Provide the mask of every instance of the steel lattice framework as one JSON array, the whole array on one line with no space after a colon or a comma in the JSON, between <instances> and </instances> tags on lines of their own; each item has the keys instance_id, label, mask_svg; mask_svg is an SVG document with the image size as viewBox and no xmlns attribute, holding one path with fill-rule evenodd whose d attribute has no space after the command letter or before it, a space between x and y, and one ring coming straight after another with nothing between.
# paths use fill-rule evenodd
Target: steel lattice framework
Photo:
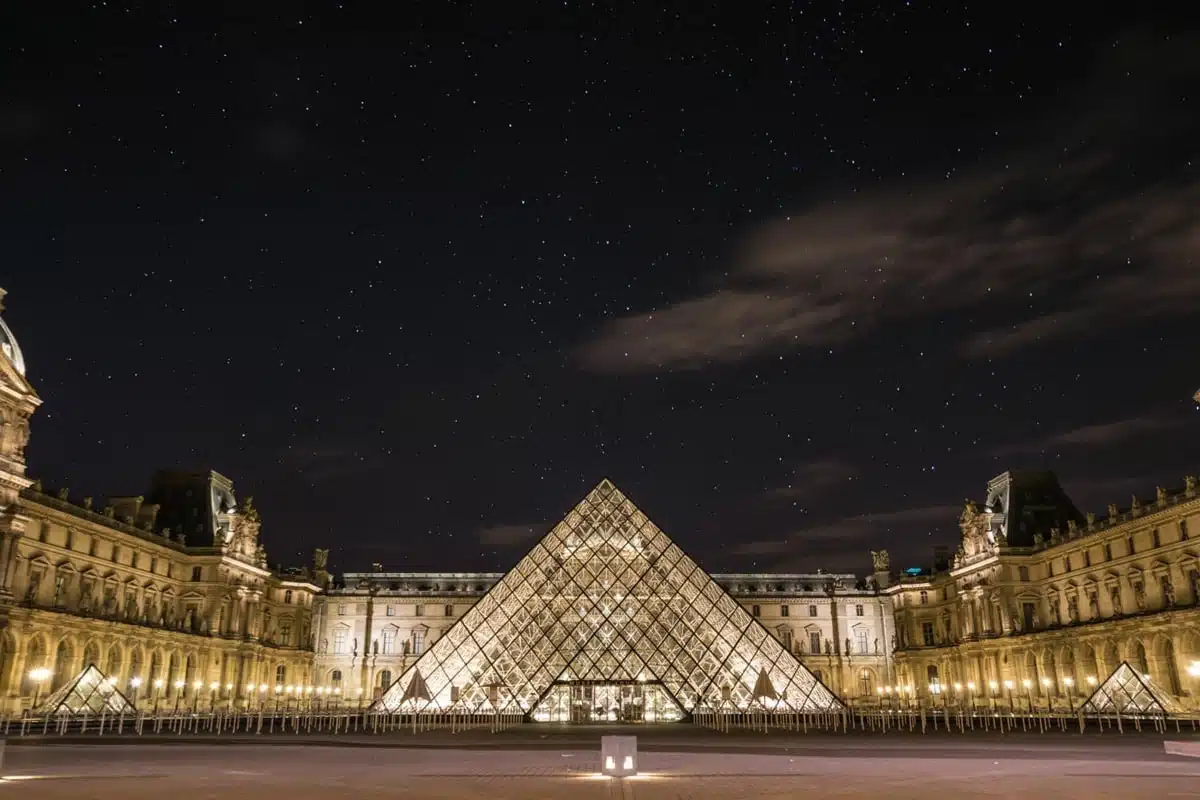
<instances>
[{"instance_id":1,"label":"steel lattice framework","mask_svg":"<svg viewBox=\"0 0 1200 800\"><path fill-rule=\"evenodd\" d=\"M1122 662L1096 689L1082 704L1081 709L1084 714L1165 715L1182 712L1182 708L1172 696L1154 684L1148 675L1142 675L1126 662Z\"/></svg>"},{"instance_id":2,"label":"steel lattice framework","mask_svg":"<svg viewBox=\"0 0 1200 800\"><path fill-rule=\"evenodd\" d=\"M106 676L91 663L77 677L48 696L39 706L39 710L44 713L59 715L98 715L104 713L112 715L124 714L135 715L137 710L116 687L116 681Z\"/></svg>"},{"instance_id":3,"label":"steel lattice framework","mask_svg":"<svg viewBox=\"0 0 1200 800\"><path fill-rule=\"evenodd\" d=\"M377 712L495 709L531 713L556 683L658 681L684 711L717 707L785 712L842 710L843 704L738 603L687 556L608 480L604 480L382 694L371 708Z\"/></svg>"}]
</instances>

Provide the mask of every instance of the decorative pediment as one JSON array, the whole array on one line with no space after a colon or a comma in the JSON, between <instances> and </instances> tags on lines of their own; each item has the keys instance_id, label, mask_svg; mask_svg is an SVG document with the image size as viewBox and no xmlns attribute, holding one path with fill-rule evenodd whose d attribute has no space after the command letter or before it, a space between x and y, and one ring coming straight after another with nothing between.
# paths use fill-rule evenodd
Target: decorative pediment
<instances>
[{"instance_id":1,"label":"decorative pediment","mask_svg":"<svg viewBox=\"0 0 1200 800\"><path fill-rule=\"evenodd\" d=\"M29 565L45 568L49 569L52 565L50 561L45 554L39 552L28 557Z\"/></svg>"},{"instance_id":2,"label":"decorative pediment","mask_svg":"<svg viewBox=\"0 0 1200 800\"><path fill-rule=\"evenodd\" d=\"M98 573L92 565L86 565L79 571L79 575L84 578L94 578L98 576Z\"/></svg>"},{"instance_id":3,"label":"decorative pediment","mask_svg":"<svg viewBox=\"0 0 1200 800\"><path fill-rule=\"evenodd\" d=\"M181 599L185 601L202 601L206 599L206 595L194 590L190 590L182 595L181 594Z\"/></svg>"},{"instance_id":4,"label":"decorative pediment","mask_svg":"<svg viewBox=\"0 0 1200 800\"><path fill-rule=\"evenodd\" d=\"M65 559L55 564L55 569L60 572L74 574L78 573L78 569L68 560Z\"/></svg>"},{"instance_id":5,"label":"decorative pediment","mask_svg":"<svg viewBox=\"0 0 1200 800\"><path fill-rule=\"evenodd\" d=\"M128 576L123 579L122 583L127 586L136 586L138 580L137 576Z\"/></svg>"}]
</instances>

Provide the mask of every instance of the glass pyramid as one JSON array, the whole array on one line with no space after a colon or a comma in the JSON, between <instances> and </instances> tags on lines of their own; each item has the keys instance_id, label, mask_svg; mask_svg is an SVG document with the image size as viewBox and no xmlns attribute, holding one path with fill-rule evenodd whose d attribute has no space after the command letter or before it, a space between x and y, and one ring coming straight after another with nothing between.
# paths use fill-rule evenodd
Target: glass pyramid
<instances>
[{"instance_id":1,"label":"glass pyramid","mask_svg":"<svg viewBox=\"0 0 1200 800\"><path fill-rule=\"evenodd\" d=\"M93 665L89 664L76 678L51 694L40 705L38 711L45 714L64 715L135 714L136 710L116 686L115 680L107 677Z\"/></svg>"},{"instance_id":2,"label":"glass pyramid","mask_svg":"<svg viewBox=\"0 0 1200 800\"><path fill-rule=\"evenodd\" d=\"M1170 694L1164 691L1146 676L1140 674L1126 662L1122 662L1107 679L1102 682L1082 705L1080 711L1085 714L1153 715L1158 716L1182 712L1182 707Z\"/></svg>"},{"instance_id":3,"label":"glass pyramid","mask_svg":"<svg viewBox=\"0 0 1200 800\"><path fill-rule=\"evenodd\" d=\"M549 719L547 707L556 702L583 704L624 699L658 711L642 719L675 719L700 707L792 712L842 710L843 704L738 603L688 557L608 480L603 481L381 695L371 708L374 712L477 710L521 711L538 719Z\"/></svg>"}]
</instances>

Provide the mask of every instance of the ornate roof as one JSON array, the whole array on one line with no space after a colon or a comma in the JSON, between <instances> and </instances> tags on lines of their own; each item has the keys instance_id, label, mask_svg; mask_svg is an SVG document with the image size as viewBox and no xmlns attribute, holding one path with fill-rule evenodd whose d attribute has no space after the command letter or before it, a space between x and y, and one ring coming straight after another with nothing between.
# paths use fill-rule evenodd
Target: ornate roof
<instances>
[{"instance_id":1,"label":"ornate roof","mask_svg":"<svg viewBox=\"0 0 1200 800\"><path fill-rule=\"evenodd\" d=\"M0 349L21 376L26 376L26 366L22 352L15 337L4 321L0 317ZM0 289L0 301L2 301L4 294L4 290ZM0 310L4 307L0 302Z\"/></svg>"}]
</instances>

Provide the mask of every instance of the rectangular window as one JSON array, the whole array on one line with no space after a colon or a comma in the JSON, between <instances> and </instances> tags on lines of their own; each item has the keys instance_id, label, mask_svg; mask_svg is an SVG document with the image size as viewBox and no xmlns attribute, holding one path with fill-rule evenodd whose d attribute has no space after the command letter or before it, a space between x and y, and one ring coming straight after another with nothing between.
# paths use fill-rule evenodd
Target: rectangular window
<instances>
[{"instance_id":1,"label":"rectangular window","mask_svg":"<svg viewBox=\"0 0 1200 800\"><path fill-rule=\"evenodd\" d=\"M1179 524L1180 538L1183 540L1187 540L1189 537L1188 524L1186 519L1180 519Z\"/></svg>"},{"instance_id":2,"label":"rectangular window","mask_svg":"<svg viewBox=\"0 0 1200 800\"><path fill-rule=\"evenodd\" d=\"M780 632L780 638L783 645L784 649L791 653L792 649L792 631L785 629Z\"/></svg>"},{"instance_id":3,"label":"rectangular window","mask_svg":"<svg viewBox=\"0 0 1200 800\"><path fill-rule=\"evenodd\" d=\"M1128 555L1132 555L1136 552L1134 544L1134 538L1131 536L1126 539L1126 549Z\"/></svg>"},{"instance_id":4,"label":"rectangular window","mask_svg":"<svg viewBox=\"0 0 1200 800\"><path fill-rule=\"evenodd\" d=\"M1160 539L1159 528L1154 528L1151 533L1152 548L1158 548L1160 545Z\"/></svg>"},{"instance_id":5,"label":"rectangular window","mask_svg":"<svg viewBox=\"0 0 1200 800\"><path fill-rule=\"evenodd\" d=\"M423 652L423 648L425 636L425 631L418 629L412 632L413 651L414 655L419 655Z\"/></svg>"},{"instance_id":6,"label":"rectangular window","mask_svg":"<svg viewBox=\"0 0 1200 800\"><path fill-rule=\"evenodd\" d=\"M863 604L859 604L855 606L855 615L858 617L863 617L865 610Z\"/></svg>"},{"instance_id":7,"label":"rectangular window","mask_svg":"<svg viewBox=\"0 0 1200 800\"><path fill-rule=\"evenodd\" d=\"M395 615L395 607L392 605L388 605L386 608L386 616L390 617Z\"/></svg>"},{"instance_id":8,"label":"rectangular window","mask_svg":"<svg viewBox=\"0 0 1200 800\"><path fill-rule=\"evenodd\" d=\"M868 650L867 630L860 629L855 632L857 651L860 654L866 654Z\"/></svg>"},{"instance_id":9,"label":"rectangular window","mask_svg":"<svg viewBox=\"0 0 1200 800\"><path fill-rule=\"evenodd\" d=\"M291 630L290 624L285 623L280 625L279 632L279 643L284 646L290 646Z\"/></svg>"},{"instance_id":10,"label":"rectangular window","mask_svg":"<svg viewBox=\"0 0 1200 800\"><path fill-rule=\"evenodd\" d=\"M424 616L424 606L419 604L415 606L415 616Z\"/></svg>"},{"instance_id":11,"label":"rectangular window","mask_svg":"<svg viewBox=\"0 0 1200 800\"><path fill-rule=\"evenodd\" d=\"M394 654L395 639L396 633L394 628L388 628L383 631L382 640L383 655L390 655Z\"/></svg>"},{"instance_id":12,"label":"rectangular window","mask_svg":"<svg viewBox=\"0 0 1200 800\"><path fill-rule=\"evenodd\" d=\"M1034 629L1035 609L1035 604L1026 602L1022 604L1022 619L1024 631L1031 631Z\"/></svg>"},{"instance_id":13,"label":"rectangular window","mask_svg":"<svg viewBox=\"0 0 1200 800\"><path fill-rule=\"evenodd\" d=\"M921 605L928 605L928 595L927 591L922 590L919 596L919 601Z\"/></svg>"},{"instance_id":14,"label":"rectangular window","mask_svg":"<svg viewBox=\"0 0 1200 800\"><path fill-rule=\"evenodd\" d=\"M933 646L935 643L934 630L934 626L932 622L922 622L922 629L923 641L925 646Z\"/></svg>"},{"instance_id":15,"label":"rectangular window","mask_svg":"<svg viewBox=\"0 0 1200 800\"><path fill-rule=\"evenodd\" d=\"M785 605L780 607L780 615L783 617L789 617L789 607Z\"/></svg>"},{"instance_id":16,"label":"rectangular window","mask_svg":"<svg viewBox=\"0 0 1200 800\"><path fill-rule=\"evenodd\" d=\"M1111 561L1113 556L1112 555L1112 551L1111 544L1106 542L1103 547L1104 551L1104 557L1106 561Z\"/></svg>"},{"instance_id":17,"label":"rectangular window","mask_svg":"<svg viewBox=\"0 0 1200 800\"><path fill-rule=\"evenodd\" d=\"M821 636L819 632L810 632L810 653L816 655L821 653Z\"/></svg>"},{"instance_id":18,"label":"rectangular window","mask_svg":"<svg viewBox=\"0 0 1200 800\"><path fill-rule=\"evenodd\" d=\"M757 618L761 615L761 610L759 605L752 605L752 615Z\"/></svg>"},{"instance_id":19,"label":"rectangular window","mask_svg":"<svg viewBox=\"0 0 1200 800\"><path fill-rule=\"evenodd\" d=\"M192 567L192 575L191 580L194 582L198 582L202 580L203 572L202 567Z\"/></svg>"},{"instance_id":20,"label":"rectangular window","mask_svg":"<svg viewBox=\"0 0 1200 800\"><path fill-rule=\"evenodd\" d=\"M1084 550L1083 553L1083 563L1085 568L1091 566L1090 550Z\"/></svg>"},{"instance_id":21,"label":"rectangular window","mask_svg":"<svg viewBox=\"0 0 1200 800\"><path fill-rule=\"evenodd\" d=\"M337 616L346 616L346 604L337 604Z\"/></svg>"},{"instance_id":22,"label":"rectangular window","mask_svg":"<svg viewBox=\"0 0 1200 800\"><path fill-rule=\"evenodd\" d=\"M345 654L347 641L347 629L343 628L339 628L334 631L333 648L334 654Z\"/></svg>"},{"instance_id":23,"label":"rectangular window","mask_svg":"<svg viewBox=\"0 0 1200 800\"><path fill-rule=\"evenodd\" d=\"M1029 582L1029 572L1028 567L1024 566L1020 566L1018 569L1018 580L1022 582Z\"/></svg>"},{"instance_id":24,"label":"rectangular window","mask_svg":"<svg viewBox=\"0 0 1200 800\"><path fill-rule=\"evenodd\" d=\"M454 609L453 605L444 605L444 616L449 617L454 617Z\"/></svg>"},{"instance_id":25,"label":"rectangular window","mask_svg":"<svg viewBox=\"0 0 1200 800\"><path fill-rule=\"evenodd\" d=\"M111 550L111 561L118 564L120 556L120 547L114 544Z\"/></svg>"},{"instance_id":26,"label":"rectangular window","mask_svg":"<svg viewBox=\"0 0 1200 800\"><path fill-rule=\"evenodd\" d=\"M816 605L811 605L808 607L809 617L816 617L818 614L818 610Z\"/></svg>"}]
</instances>

